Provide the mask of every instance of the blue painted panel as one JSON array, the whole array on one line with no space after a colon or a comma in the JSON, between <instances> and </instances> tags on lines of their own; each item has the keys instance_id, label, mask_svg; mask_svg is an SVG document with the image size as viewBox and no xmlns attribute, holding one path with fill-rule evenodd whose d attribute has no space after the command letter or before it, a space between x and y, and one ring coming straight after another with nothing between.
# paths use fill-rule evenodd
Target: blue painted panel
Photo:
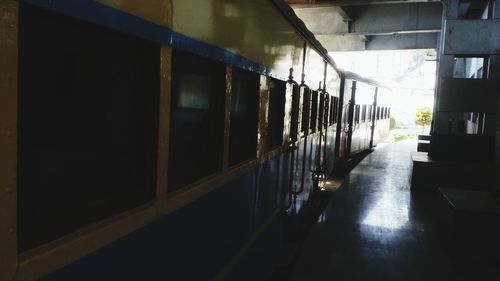
<instances>
[{"instance_id":1,"label":"blue painted panel","mask_svg":"<svg viewBox=\"0 0 500 281\"><path fill-rule=\"evenodd\" d=\"M46 281L67 280L164 280L168 278L175 280L211 280L251 236L260 225L264 221L275 211L276 200L262 197L275 197L277 181L272 171L280 169L280 156L265 164L267 172L259 172L260 167L228 183L219 189L166 217L130 234L42 279ZM257 224L255 220L257 185L263 190L268 190L262 195L257 208L260 217Z\"/></svg>"},{"instance_id":2,"label":"blue painted panel","mask_svg":"<svg viewBox=\"0 0 500 281\"><path fill-rule=\"evenodd\" d=\"M329 178L334 168L335 151L336 131L336 126L331 126L328 128L327 141L327 149L324 167L324 173L327 178Z\"/></svg>"},{"instance_id":3,"label":"blue painted panel","mask_svg":"<svg viewBox=\"0 0 500 281\"><path fill-rule=\"evenodd\" d=\"M170 45L171 37L171 30L167 28L150 22L140 18L125 13L110 7L100 4L95 1L91 0L51 1L53 0L21 0L21 3L26 3L77 18L86 21L123 32L131 34L138 37L168 45Z\"/></svg>"},{"instance_id":4,"label":"blue painted panel","mask_svg":"<svg viewBox=\"0 0 500 281\"><path fill-rule=\"evenodd\" d=\"M264 163L258 168L259 173L257 185L257 189L255 209L256 219L256 226L262 225L274 212L279 206L278 204L279 182L281 175L280 170L281 158L278 156L273 159Z\"/></svg>"},{"instance_id":5,"label":"blue painted panel","mask_svg":"<svg viewBox=\"0 0 500 281\"><path fill-rule=\"evenodd\" d=\"M149 21L145 20L91 0L53 1L22 0L21 2L36 6L82 20L126 33L164 45L171 45L172 47L220 61L246 69L260 74L267 75L271 74L271 68L250 60L242 56L229 51L195 39L173 31L167 27L158 25Z\"/></svg>"}]
</instances>

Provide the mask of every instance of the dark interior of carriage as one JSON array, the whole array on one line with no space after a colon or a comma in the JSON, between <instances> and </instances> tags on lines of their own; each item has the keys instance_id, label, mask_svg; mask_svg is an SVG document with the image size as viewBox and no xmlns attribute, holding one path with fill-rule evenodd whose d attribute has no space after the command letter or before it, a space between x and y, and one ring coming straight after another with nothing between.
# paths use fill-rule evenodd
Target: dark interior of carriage
<instances>
[{"instance_id":1,"label":"dark interior of carriage","mask_svg":"<svg viewBox=\"0 0 500 281\"><path fill-rule=\"evenodd\" d=\"M169 166L168 176L169 180L169 193L174 192L189 184L220 171L222 167L225 94L225 66L226 65L174 49L172 67L172 90L170 132L169 163L176 163Z\"/></svg>"},{"instance_id":2,"label":"dark interior of carriage","mask_svg":"<svg viewBox=\"0 0 500 281\"><path fill-rule=\"evenodd\" d=\"M19 56L19 137L18 250L22 252L58 238L88 224L146 203L152 199L155 189L159 70L159 46L155 44L97 26L22 5L23 11L20 17Z\"/></svg>"}]
</instances>

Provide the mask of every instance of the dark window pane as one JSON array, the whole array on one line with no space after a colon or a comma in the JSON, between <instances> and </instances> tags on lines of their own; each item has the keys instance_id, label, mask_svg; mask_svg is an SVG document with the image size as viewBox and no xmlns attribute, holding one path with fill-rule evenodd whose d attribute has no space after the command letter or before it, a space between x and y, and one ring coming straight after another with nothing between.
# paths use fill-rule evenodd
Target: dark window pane
<instances>
[{"instance_id":1,"label":"dark window pane","mask_svg":"<svg viewBox=\"0 0 500 281\"><path fill-rule=\"evenodd\" d=\"M318 92L313 90L312 95L311 113L310 128L314 134L314 132L316 132L318 125L317 127L318 121L318 102L319 104Z\"/></svg>"},{"instance_id":2,"label":"dark window pane","mask_svg":"<svg viewBox=\"0 0 500 281\"><path fill-rule=\"evenodd\" d=\"M174 192L187 185L219 171L222 165L224 117L225 93L225 65L214 61L174 49L172 60L172 91L169 160L169 181L168 192Z\"/></svg>"},{"instance_id":3,"label":"dark window pane","mask_svg":"<svg viewBox=\"0 0 500 281\"><path fill-rule=\"evenodd\" d=\"M233 68L232 81L230 125L229 165L234 165L244 161L256 158L257 146L258 118L259 107L260 75L237 68Z\"/></svg>"},{"instance_id":4,"label":"dark window pane","mask_svg":"<svg viewBox=\"0 0 500 281\"><path fill-rule=\"evenodd\" d=\"M311 92L308 88L303 88L302 95L302 105L301 126L301 132L308 134L309 130L310 113L311 105Z\"/></svg>"},{"instance_id":5,"label":"dark window pane","mask_svg":"<svg viewBox=\"0 0 500 281\"><path fill-rule=\"evenodd\" d=\"M85 225L149 202L153 198L156 180L156 157L159 79L159 46L155 44L123 34L32 7L21 3L19 35L19 151L18 200L18 250L22 252L70 233Z\"/></svg>"},{"instance_id":6,"label":"dark window pane","mask_svg":"<svg viewBox=\"0 0 500 281\"><path fill-rule=\"evenodd\" d=\"M286 82L271 78L270 87L269 99L268 122L267 142L266 146L268 151L270 151L281 146L283 142L284 118L285 108L285 104Z\"/></svg>"},{"instance_id":7,"label":"dark window pane","mask_svg":"<svg viewBox=\"0 0 500 281\"><path fill-rule=\"evenodd\" d=\"M360 118L360 105L355 105L355 123L358 124L359 124Z\"/></svg>"},{"instance_id":8,"label":"dark window pane","mask_svg":"<svg viewBox=\"0 0 500 281\"><path fill-rule=\"evenodd\" d=\"M325 106L325 94L320 94L319 96L320 101L319 102L319 106L318 115L320 116L324 116ZM323 130L323 122L319 122L318 125L318 130Z\"/></svg>"},{"instance_id":9,"label":"dark window pane","mask_svg":"<svg viewBox=\"0 0 500 281\"><path fill-rule=\"evenodd\" d=\"M291 112L290 133L290 137L292 141L297 141L299 124L299 117L300 111L299 113L300 105L300 87L296 85L293 85L292 92L292 101Z\"/></svg>"},{"instance_id":10,"label":"dark window pane","mask_svg":"<svg viewBox=\"0 0 500 281\"><path fill-rule=\"evenodd\" d=\"M322 115L319 122L323 123L327 128L329 125L328 121L330 109L330 96L329 94L325 94L325 107Z\"/></svg>"}]
</instances>

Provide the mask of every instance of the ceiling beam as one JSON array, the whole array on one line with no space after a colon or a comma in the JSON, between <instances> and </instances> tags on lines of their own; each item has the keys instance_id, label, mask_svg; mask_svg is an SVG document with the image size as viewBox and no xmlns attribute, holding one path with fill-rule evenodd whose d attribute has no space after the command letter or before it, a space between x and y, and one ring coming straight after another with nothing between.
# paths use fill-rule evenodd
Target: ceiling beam
<instances>
[{"instance_id":1,"label":"ceiling beam","mask_svg":"<svg viewBox=\"0 0 500 281\"><path fill-rule=\"evenodd\" d=\"M293 9L309 9L329 7L336 6L350 6L369 5L392 4L398 4L419 3L440 2L440 0L332 0L330 1L323 1L312 3L301 3L299 4L289 3Z\"/></svg>"}]
</instances>

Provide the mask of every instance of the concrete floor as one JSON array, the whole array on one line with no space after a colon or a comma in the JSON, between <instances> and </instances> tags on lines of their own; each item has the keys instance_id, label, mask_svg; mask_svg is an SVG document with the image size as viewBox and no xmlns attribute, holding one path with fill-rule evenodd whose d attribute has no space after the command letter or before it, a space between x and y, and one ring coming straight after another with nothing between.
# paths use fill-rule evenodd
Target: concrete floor
<instances>
[{"instance_id":1,"label":"concrete floor","mask_svg":"<svg viewBox=\"0 0 500 281\"><path fill-rule=\"evenodd\" d=\"M408 181L411 167L410 152L416 150L416 140L412 139L385 146L373 152L360 162L345 179L344 186L336 192L303 243L290 279L294 281L337 280L337 281L378 280L500 280L487 277L474 269L458 267L452 263L436 231L436 220L432 204L428 198L418 200L411 195Z\"/></svg>"}]
</instances>

